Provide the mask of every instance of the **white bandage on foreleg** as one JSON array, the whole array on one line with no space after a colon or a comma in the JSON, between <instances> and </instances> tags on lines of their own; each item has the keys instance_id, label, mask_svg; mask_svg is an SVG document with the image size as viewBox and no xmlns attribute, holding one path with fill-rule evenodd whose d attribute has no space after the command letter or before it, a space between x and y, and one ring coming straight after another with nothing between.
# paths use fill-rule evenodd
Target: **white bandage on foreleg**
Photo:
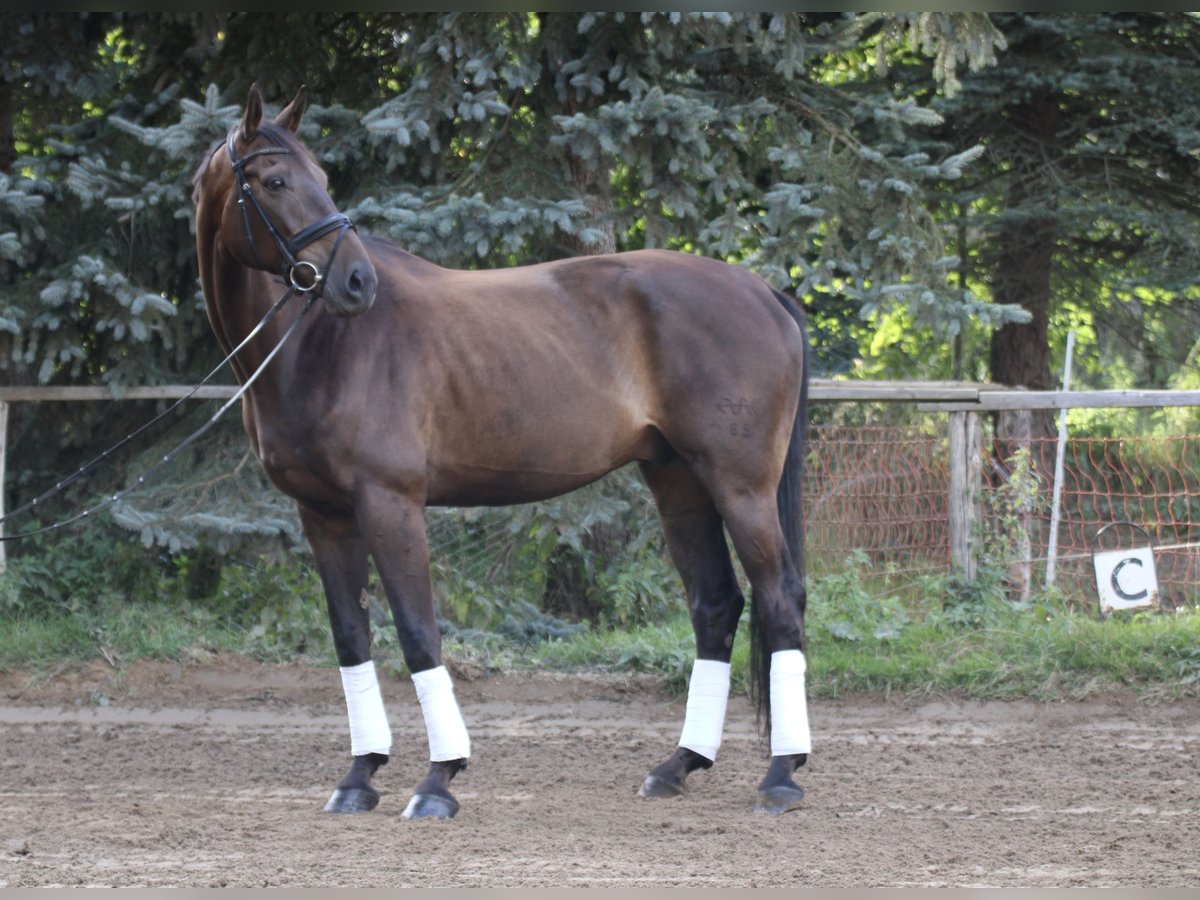
<instances>
[{"instance_id":1,"label":"white bandage on foreleg","mask_svg":"<svg viewBox=\"0 0 1200 900\"><path fill-rule=\"evenodd\" d=\"M807 710L805 681L806 661L803 653L799 649L774 652L771 656L770 680L771 728L771 751L773 756L811 753L811 738Z\"/></svg>"},{"instance_id":2,"label":"white bandage on foreleg","mask_svg":"<svg viewBox=\"0 0 1200 900\"><path fill-rule=\"evenodd\" d=\"M689 749L711 760L715 760L721 742L730 686L730 663L713 660L695 659L689 684L684 724L679 746Z\"/></svg>"},{"instance_id":3,"label":"white bandage on foreleg","mask_svg":"<svg viewBox=\"0 0 1200 900\"><path fill-rule=\"evenodd\" d=\"M425 721L430 749L430 760L435 762L469 758L470 753L470 741L454 692L452 681L444 665L435 668L413 673L412 677Z\"/></svg>"},{"instance_id":4,"label":"white bandage on foreleg","mask_svg":"<svg viewBox=\"0 0 1200 900\"><path fill-rule=\"evenodd\" d=\"M373 661L369 660L361 665L340 668L347 708L351 737L351 752L356 756L372 753L389 754L391 745L391 735Z\"/></svg>"}]
</instances>

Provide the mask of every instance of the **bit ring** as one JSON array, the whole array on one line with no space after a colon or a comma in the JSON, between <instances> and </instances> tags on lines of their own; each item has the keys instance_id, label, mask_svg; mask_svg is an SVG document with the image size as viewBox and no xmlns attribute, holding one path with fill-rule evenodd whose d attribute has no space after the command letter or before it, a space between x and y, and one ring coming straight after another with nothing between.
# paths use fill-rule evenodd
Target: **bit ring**
<instances>
[{"instance_id":1,"label":"bit ring","mask_svg":"<svg viewBox=\"0 0 1200 900\"><path fill-rule=\"evenodd\" d=\"M299 292L304 293L316 290L323 281L323 277L317 265L307 260L302 260L291 266L288 272L288 278L292 287ZM297 272L302 267L307 268L311 273L311 283L306 285L299 282Z\"/></svg>"}]
</instances>

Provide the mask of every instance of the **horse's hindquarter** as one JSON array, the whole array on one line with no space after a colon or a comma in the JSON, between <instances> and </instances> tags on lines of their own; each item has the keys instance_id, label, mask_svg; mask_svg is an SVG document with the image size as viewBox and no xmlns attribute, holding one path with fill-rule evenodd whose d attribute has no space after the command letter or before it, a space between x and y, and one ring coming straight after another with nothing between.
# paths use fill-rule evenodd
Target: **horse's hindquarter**
<instances>
[{"instance_id":1,"label":"horse's hindquarter","mask_svg":"<svg viewBox=\"0 0 1200 900\"><path fill-rule=\"evenodd\" d=\"M664 459L673 454L745 454L756 442L770 455L787 442L798 389L796 330L765 284L742 270L701 258L666 252L642 252L579 259L517 269L485 272L442 272L428 283L429 292L402 304L416 317L409 325L419 332L424 386L428 502L453 505L512 503L554 495L577 488L630 461Z\"/></svg>"}]
</instances>

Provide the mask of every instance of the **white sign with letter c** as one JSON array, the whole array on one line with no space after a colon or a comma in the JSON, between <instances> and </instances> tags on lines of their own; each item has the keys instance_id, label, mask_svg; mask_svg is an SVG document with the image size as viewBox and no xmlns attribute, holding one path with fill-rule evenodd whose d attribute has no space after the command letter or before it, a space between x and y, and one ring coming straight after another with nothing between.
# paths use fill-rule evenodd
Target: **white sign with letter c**
<instances>
[{"instance_id":1,"label":"white sign with letter c","mask_svg":"<svg viewBox=\"0 0 1200 900\"><path fill-rule=\"evenodd\" d=\"M1106 615L1113 610L1135 609L1158 606L1159 602L1159 590L1152 547L1143 547L1097 552L1093 557L1102 614Z\"/></svg>"}]
</instances>

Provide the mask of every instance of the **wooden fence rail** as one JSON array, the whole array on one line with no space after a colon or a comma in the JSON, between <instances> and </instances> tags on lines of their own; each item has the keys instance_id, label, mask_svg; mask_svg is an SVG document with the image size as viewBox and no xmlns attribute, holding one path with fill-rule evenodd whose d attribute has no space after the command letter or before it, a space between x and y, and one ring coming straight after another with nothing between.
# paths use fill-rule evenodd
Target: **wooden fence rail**
<instances>
[{"instance_id":1,"label":"wooden fence rail","mask_svg":"<svg viewBox=\"0 0 1200 900\"><path fill-rule=\"evenodd\" d=\"M979 518L982 424L980 414L1006 410L1038 410L1070 408L1200 406L1200 391L1126 390L1074 391L1029 391L1005 389L987 384L952 382L898 382L813 379L810 384L810 402L835 402L914 403L921 413L950 413L949 442L949 520L951 564L969 577L975 572L975 525ZM0 517L4 509L8 405L17 402L88 402L138 400L177 400L189 396L197 400L229 399L237 391L234 385L209 385L196 389L184 385L118 387L94 386L0 386ZM0 574L5 570L5 545L0 541Z\"/></svg>"}]
</instances>

